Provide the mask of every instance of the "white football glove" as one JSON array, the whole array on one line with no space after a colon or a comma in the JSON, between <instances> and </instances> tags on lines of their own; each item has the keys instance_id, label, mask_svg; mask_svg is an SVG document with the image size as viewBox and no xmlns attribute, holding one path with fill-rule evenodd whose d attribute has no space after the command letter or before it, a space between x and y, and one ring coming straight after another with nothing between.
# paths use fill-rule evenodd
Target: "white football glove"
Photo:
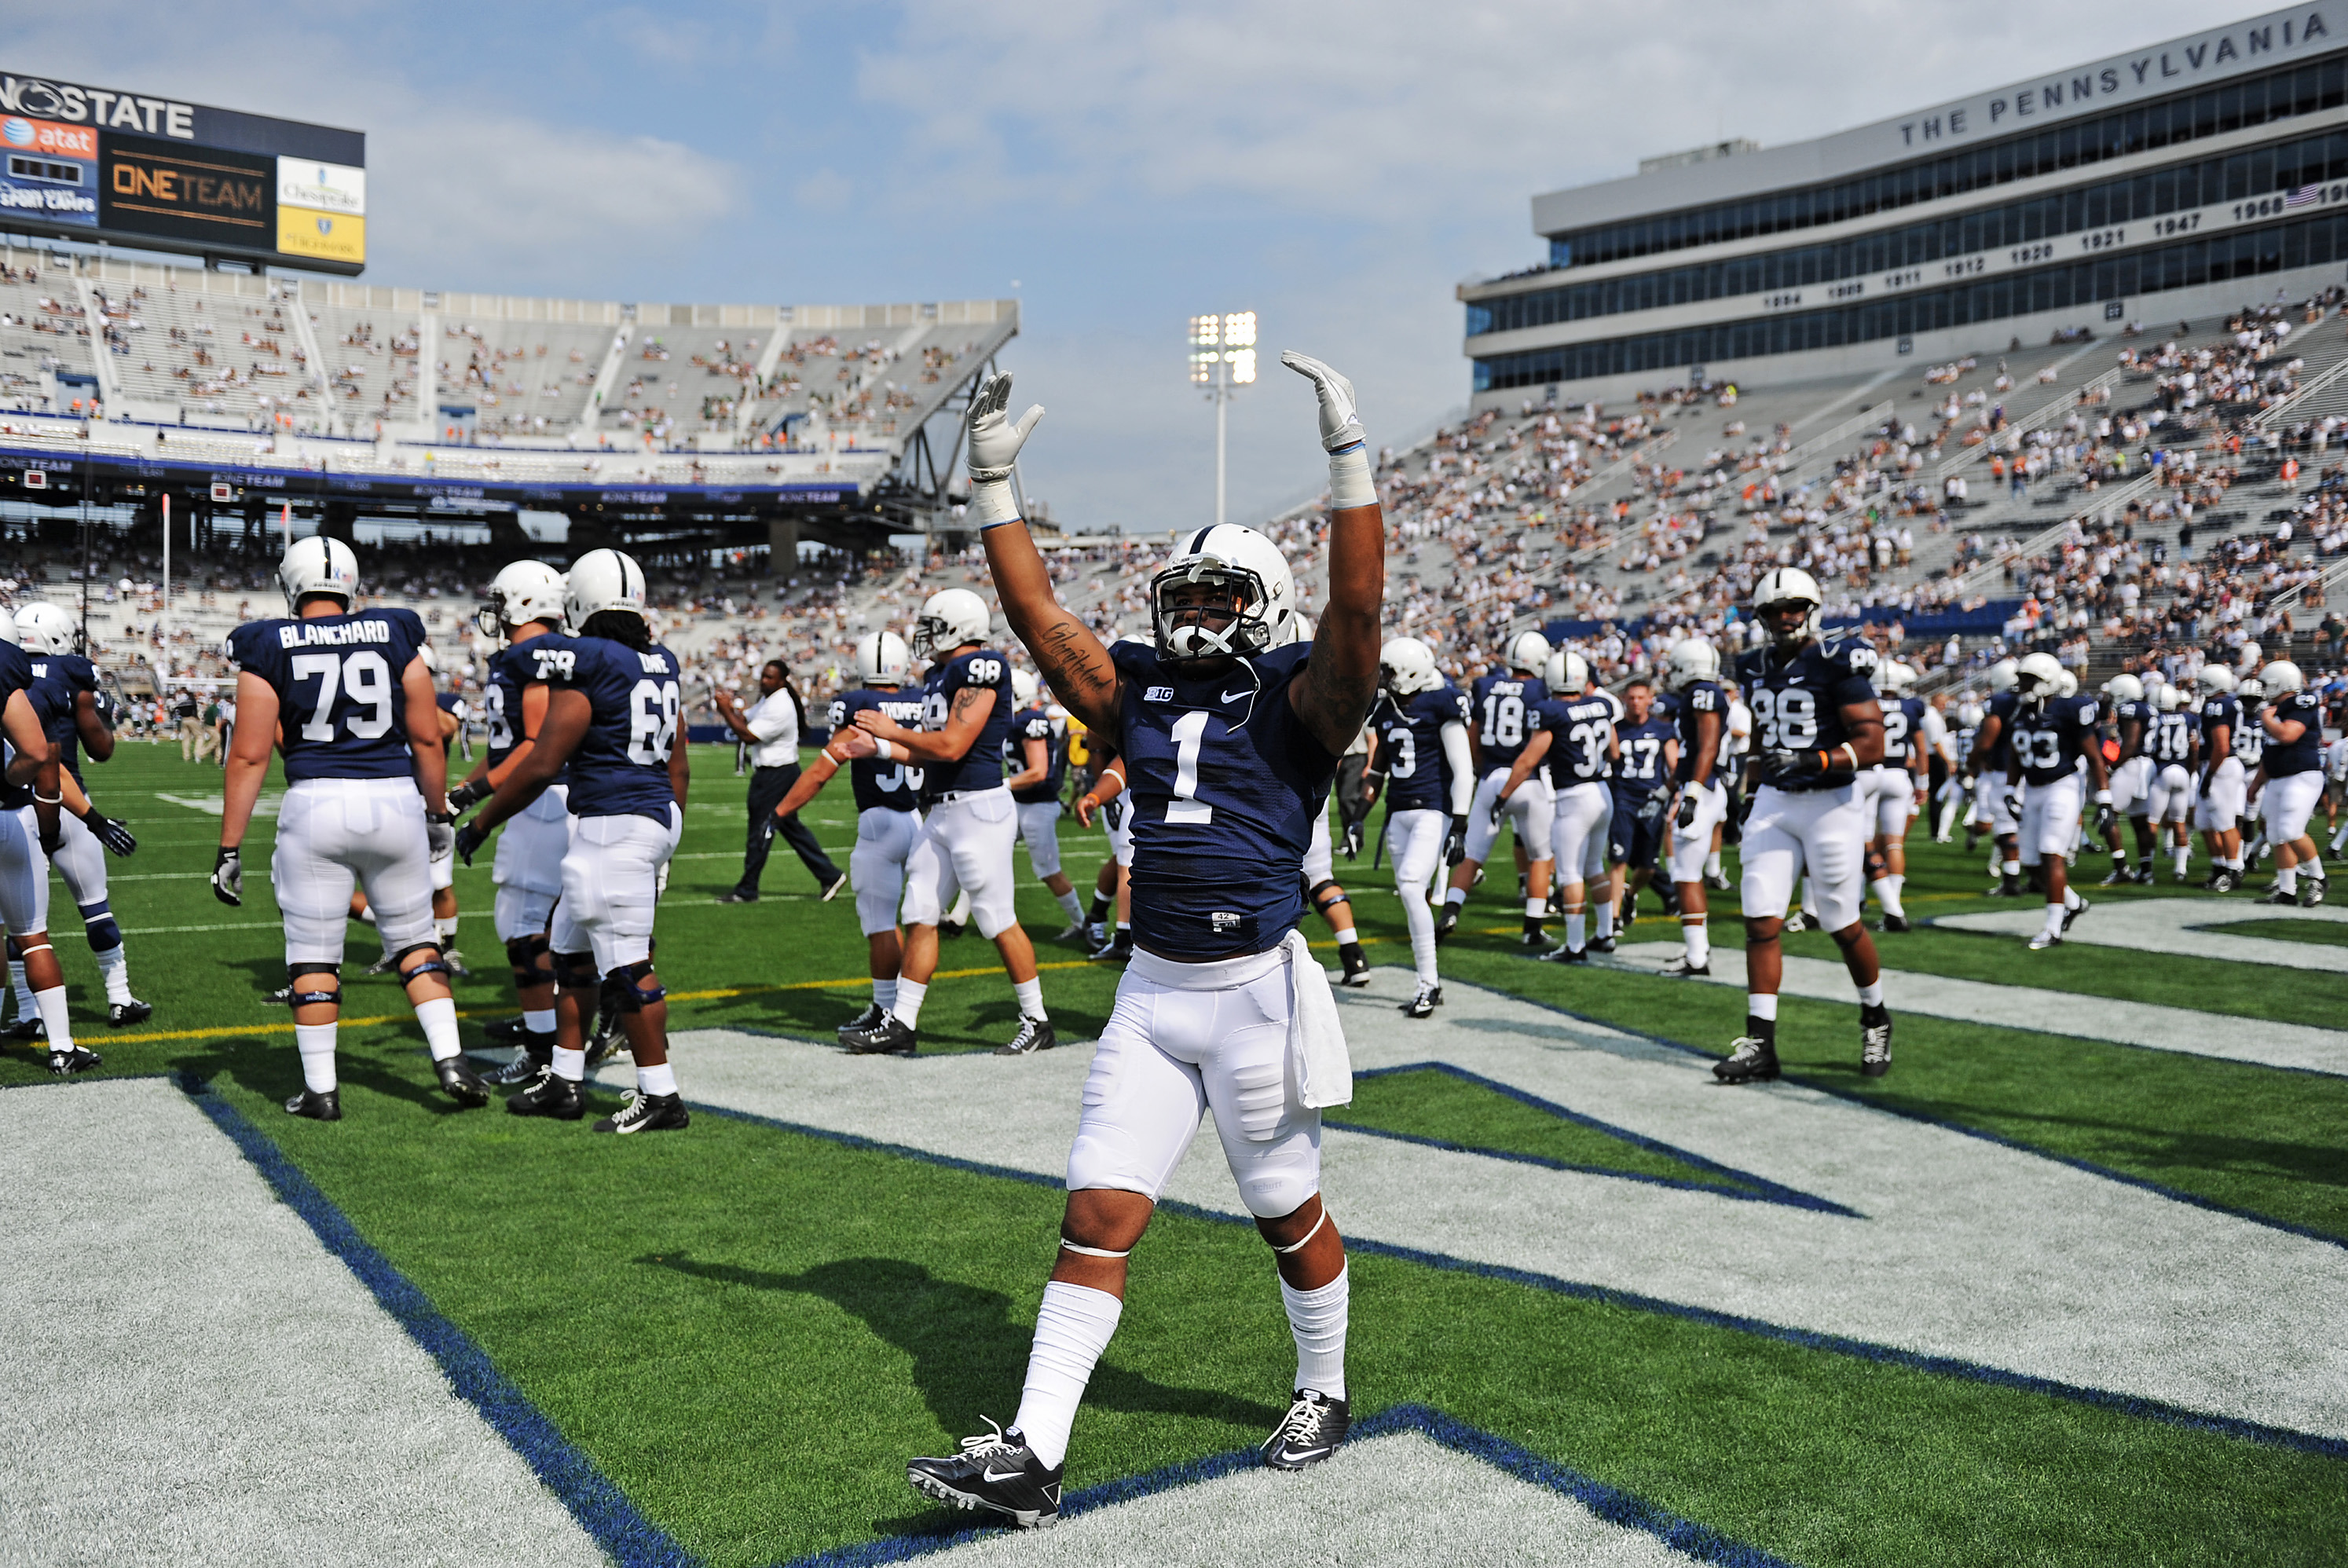
<instances>
[{"instance_id":1,"label":"white football glove","mask_svg":"<svg viewBox=\"0 0 2348 1568\"><path fill-rule=\"evenodd\" d=\"M1313 380L1319 401L1320 433L1325 450L1333 451L1366 439L1357 411L1354 389L1348 379L1324 363L1290 349L1281 353L1282 364Z\"/></svg>"},{"instance_id":2,"label":"white football glove","mask_svg":"<svg viewBox=\"0 0 2348 1568\"><path fill-rule=\"evenodd\" d=\"M967 470L973 482L1007 480L1024 443L1045 412L1042 405L1031 405L1014 425L1005 417L1012 387L1012 375L1003 372L983 381L969 407Z\"/></svg>"}]
</instances>

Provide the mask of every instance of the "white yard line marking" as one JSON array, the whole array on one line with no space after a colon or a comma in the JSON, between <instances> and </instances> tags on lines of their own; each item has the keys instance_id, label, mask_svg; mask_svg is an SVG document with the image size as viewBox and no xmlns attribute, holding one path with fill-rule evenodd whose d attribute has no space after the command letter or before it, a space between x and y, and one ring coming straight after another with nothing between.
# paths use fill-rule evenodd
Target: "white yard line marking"
<instances>
[{"instance_id":1,"label":"white yard line marking","mask_svg":"<svg viewBox=\"0 0 2348 1568\"><path fill-rule=\"evenodd\" d=\"M1359 1068L1443 1060L1606 1121L1859 1212L1860 1219L1438 1150L1332 1128L1323 1137L1332 1208L1348 1233L1406 1248L1560 1277L1674 1303L2326 1435L2348 1437L2348 1345L2338 1333L2336 1303L2348 1295L2348 1250L2185 1202L2027 1152L1790 1084L1725 1089L1689 1054L1473 986L1450 985L1447 1006L1422 1023L1396 1016L1408 972L1382 966L1368 991L1339 992ZM678 1036L679 1073L689 1099L1056 1179L1064 1171L1089 1051L1071 1048L1031 1057L857 1058L818 1046L714 1029ZM1222 1213L1239 1209L1215 1138L1196 1140L1167 1194Z\"/></svg>"},{"instance_id":2,"label":"white yard line marking","mask_svg":"<svg viewBox=\"0 0 2348 1568\"><path fill-rule=\"evenodd\" d=\"M300 1562L375 1568L386 1563L602 1563L602 1553L520 1457L452 1387L442 1371L185 1095L161 1079L139 1079L0 1094L0 1182L41 1197L0 1211L0 1346L13 1370L0 1409L0 1448L9 1454L7 1556L31 1562Z\"/></svg>"},{"instance_id":3,"label":"white yard line marking","mask_svg":"<svg viewBox=\"0 0 2348 1568\"><path fill-rule=\"evenodd\" d=\"M2324 906L2310 909L2209 900L2157 899L2098 903L2075 923L2065 938L2067 943L2311 970L2348 973L2348 946L2252 937L2203 928L2273 918L2348 923L2348 910ZM2043 927L2044 903L2024 909L1935 917L1930 923L1938 928L2026 937Z\"/></svg>"},{"instance_id":4,"label":"white yard line marking","mask_svg":"<svg viewBox=\"0 0 2348 1568\"><path fill-rule=\"evenodd\" d=\"M2348 1032L2106 998L2091 995L2015 985L1982 983L1886 967L1886 1001L1895 1014L1906 1012L2268 1066L2348 1077ZM1855 1005L1854 990L1840 962L1788 955L1785 957L1782 994ZM1684 951L1678 942L1644 942L1623 946L1611 961L1593 954L1594 962L1652 973ZM1715 947L1710 955L1710 983L1744 988L1747 980L1743 949ZM2014 961L2017 979L2028 974L2026 954ZM1878 952L1898 951L1886 940Z\"/></svg>"}]
</instances>

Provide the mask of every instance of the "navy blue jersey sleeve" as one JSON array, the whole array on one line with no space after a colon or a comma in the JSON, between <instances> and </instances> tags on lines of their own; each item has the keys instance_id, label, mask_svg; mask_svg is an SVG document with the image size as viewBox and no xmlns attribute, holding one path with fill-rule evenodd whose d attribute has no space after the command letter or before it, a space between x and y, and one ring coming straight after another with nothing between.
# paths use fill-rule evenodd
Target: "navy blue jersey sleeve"
<instances>
[{"instance_id":1,"label":"navy blue jersey sleeve","mask_svg":"<svg viewBox=\"0 0 2348 1568\"><path fill-rule=\"evenodd\" d=\"M591 713L586 733L570 760L570 810L577 817L641 815L666 824L675 802L667 768L678 734L681 707L681 664L669 650L656 645L641 651L601 637L541 638L530 642L538 671L551 687L579 691L588 697Z\"/></svg>"},{"instance_id":2,"label":"navy blue jersey sleeve","mask_svg":"<svg viewBox=\"0 0 2348 1568\"><path fill-rule=\"evenodd\" d=\"M0 642L0 706L4 706L17 691L29 691L35 681L29 660L21 647L15 644ZM28 786L10 786L0 783L0 809L12 810L32 804L33 789ZM14 756L14 747L0 746L0 755Z\"/></svg>"}]
</instances>

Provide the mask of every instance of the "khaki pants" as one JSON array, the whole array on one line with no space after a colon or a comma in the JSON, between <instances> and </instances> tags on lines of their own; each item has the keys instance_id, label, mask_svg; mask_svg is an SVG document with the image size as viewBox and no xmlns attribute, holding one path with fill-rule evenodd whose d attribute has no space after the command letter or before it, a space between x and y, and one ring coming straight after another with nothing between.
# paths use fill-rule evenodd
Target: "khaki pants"
<instances>
[{"instance_id":1,"label":"khaki pants","mask_svg":"<svg viewBox=\"0 0 2348 1568\"><path fill-rule=\"evenodd\" d=\"M199 746L208 732L199 717L191 717L180 720L180 731L183 762L197 759Z\"/></svg>"}]
</instances>

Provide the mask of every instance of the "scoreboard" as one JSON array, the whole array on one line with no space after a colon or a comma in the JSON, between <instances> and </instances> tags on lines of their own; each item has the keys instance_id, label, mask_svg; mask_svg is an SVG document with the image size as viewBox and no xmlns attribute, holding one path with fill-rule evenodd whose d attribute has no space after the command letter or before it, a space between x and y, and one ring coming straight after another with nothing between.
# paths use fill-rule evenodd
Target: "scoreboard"
<instances>
[{"instance_id":1,"label":"scoreboard","mask_svg":"<svg viewBox=\"0 0 2348 1568\"><path fill-rule=\"evenodd\" d=\"M68 240L93 241L350 275L362 272L366 255L365 133L125 92L49 77L0 73L0 230Z\"/></svg>"}]
</instances>

